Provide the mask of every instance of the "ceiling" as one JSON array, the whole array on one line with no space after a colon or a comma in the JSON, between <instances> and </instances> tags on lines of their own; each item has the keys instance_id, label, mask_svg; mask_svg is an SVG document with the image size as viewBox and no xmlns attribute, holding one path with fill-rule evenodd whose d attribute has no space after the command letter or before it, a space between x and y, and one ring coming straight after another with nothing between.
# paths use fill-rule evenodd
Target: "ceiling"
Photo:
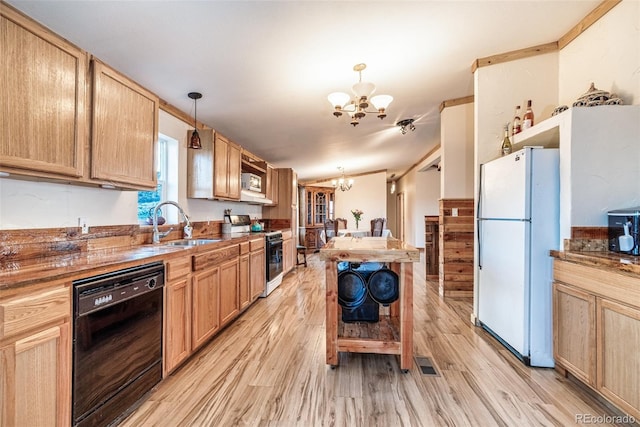
<instances>
[{"instance_id":1,"label":"ceiling","mask_svg":"<svg viewBox=\"0 0 640 427\"><path fill-rule=\"evenodd\" d=\"M556 41L598 5L601 0L417 1L70 1L7 0L12 5L157 94L161 99L193 116L193 102L186 94L194 90L204 94L197 104L197 118L277 167L294 167L302 181L337 177L339 166L343 166L347 175L382 170L399 176L439 144L439 103L473 94L472 62L478 58ZM349 92L358 77L352 66L361 62L368 64L362 79L376 84L378 94L391 94L394 99L383 122L371 113L355 128L351 126L347 115L335 119L326 95L335 91ZM415 118L416 131L402 135L395 123L403 118Z\"/></svg>"}]
</instances>

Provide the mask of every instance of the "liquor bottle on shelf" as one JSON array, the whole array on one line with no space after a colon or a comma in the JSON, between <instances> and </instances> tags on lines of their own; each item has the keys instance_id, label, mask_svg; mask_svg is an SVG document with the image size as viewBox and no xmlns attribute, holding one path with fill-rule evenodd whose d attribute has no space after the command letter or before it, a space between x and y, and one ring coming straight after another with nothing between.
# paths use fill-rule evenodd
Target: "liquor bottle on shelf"
<instances>
[{"instance_id":1,"label":"liquor bottle on shelf","mask_svg":"<svg viewBox=\"0 0 640 427\"><path fill-rule=\"evenodd\" d=\"M501 148L501 152L502 156L510 154L512 150L512 146L511 142L509 138L509 125L507 122L504 127L504 137Z\"/></svg>"},{"instance_id":2,"label":"liquor bottle on shelf","mask_svg":"<svg viewBox=\"0 0 640 427\"><path fill-rule=\"evenodd\" d=\"M520 105L519 105L517 106L516 107L515 114L513 119L512 128L512 135L515 135L521 132L522 128L521 129Z\"/></svg>"},{"instance_id":3,"label":"liquor bottle on shelf","mask_svg":"<svg viewBox=\"0 0 640 427\"><path fill-rule=\"evenodd\" d=\"M522 128L522 130L528 129L534 125L534 114L531 107L531 100L527 100L527 108L525 113L523 117Z\"/></svg>"}]
</instances>

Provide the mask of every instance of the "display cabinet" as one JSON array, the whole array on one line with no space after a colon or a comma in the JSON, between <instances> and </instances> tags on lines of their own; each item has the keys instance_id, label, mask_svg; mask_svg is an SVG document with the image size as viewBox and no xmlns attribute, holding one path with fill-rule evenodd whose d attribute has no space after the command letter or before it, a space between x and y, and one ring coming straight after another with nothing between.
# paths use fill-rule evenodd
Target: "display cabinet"
<instances>
[{"instance_id":1,"label":"display cabinet","mask_svg":"<svg viewBox=\"0 0 640 427\"><path fill-rule=\"evenodd\" d=\"M325 243L320 239L320 234L324 226L324 222L328 219L334 219L335 205L335 193L333 188L306 186L304 192L305 196L305 200L303 205L305 210L304 214L305 222L305 246L312 250L320 247Z\"/></svg>"}]
</instances>

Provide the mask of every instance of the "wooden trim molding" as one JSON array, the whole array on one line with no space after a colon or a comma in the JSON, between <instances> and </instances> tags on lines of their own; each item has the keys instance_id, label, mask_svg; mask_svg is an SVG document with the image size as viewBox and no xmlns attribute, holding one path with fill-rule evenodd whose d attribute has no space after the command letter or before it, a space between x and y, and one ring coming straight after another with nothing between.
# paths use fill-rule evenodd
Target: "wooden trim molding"
<instances>
[{"instance_id":1,"label":"wooden trim molding","mask_svg":"<svg viewBox=\"0 0 640 427\"><path fill-rule=\"evenodd\" d=\"M342 175L339 176L321 179L311 180L299 181L298 184L302 186L306 186L318 184L325 183L329 182L329 187L331 179L338 179L342 177ZM371 171L354 174L346 174L345 176L348 178L352 178L379 173L387 172L387 169L382 169L378 170Z\"/></svg>"},{"instance_id":2,"label":"wooden trim molding","mask_svg":"<svg viewBox=\"0 0 640 427\"><path fill-rule=\"evenodd\" d=\"M194 122L194 118L162 99L159 99L159 109L190 125ZM199 129L214 129L197 120L196 124Z\"/></svg>"},{"instance_id":3,"label":"wooden trim molding","mask_svg":"<svg viewBox=\"0 0 640 427\"><path fill-rule=\"evenodd\" d=\"M410 167L403 173L399 176L395 178L396 182L402 178L415 168L421 163L434 153L441 148L441 144L438 144L428 152L426 154Z\"/></svg>"},{"instance_id":4,"label":"wooden trim molding","mask_svg":"<svg viewBox=\"0 0 640 427\"><path fill-rule=\"evenodd\" d=\"M446 108L465 104L474 102L474 95L469 95L471 96L467 96L459 98L448 100L442 101L439 108L440 114Z\"/></svg>"},{"instance_id":5,"label":"wooden trim molding","mask_svg":"<svg viewBox=\"0 0 640 427\"><path fill-rule=\"evenodd\" d=\"M558 41L545 44L521 49L476 59L472 65L471 70L473 74L478 68L516 60L534 56L553 52L558 50Z\"/></svg>"},{"instance_id":6,"label":"wooden trim molding","mask_svg":"<svg viewBox=\"0 0 640 427\"><path fill-rule=\"evenodd\" d=\"M541 45L526 48L504 53L498 54L483 58L479 58L474 61L471 68L473 74L478 68L538 55L548 53L562 49L586 30L623 0L604 0L577 24L557 41Z\"/></svg>"},{"instance_id":7,"label":"wooden trim molding","mask_svg":"<svg viewBox=\"0 0 640 427\"><path fill-rule=\"evenodd\" d=\"M576 25L558 40L558 48L562 49L581 34L588 28L601 18L614 7L623 0L605 0L593 10Z\"/></svg>"}]
</instances>

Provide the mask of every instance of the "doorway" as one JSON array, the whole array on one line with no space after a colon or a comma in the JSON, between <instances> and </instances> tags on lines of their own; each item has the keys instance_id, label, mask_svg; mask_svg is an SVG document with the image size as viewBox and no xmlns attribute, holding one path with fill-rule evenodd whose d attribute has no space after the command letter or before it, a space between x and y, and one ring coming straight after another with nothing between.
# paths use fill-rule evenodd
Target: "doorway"
<instances>
[{"instance_id":1,"label":"doorway","mask_svg":"<svg viewBox=\"0 0 640 427\"><path fill-rule=\"evenodd\" d=\"M397 238L405 242L405 229L404 206L404 196L403 192L399 192L396 197L396 229L398 234Z\"/></svg>"}]
</instances>

